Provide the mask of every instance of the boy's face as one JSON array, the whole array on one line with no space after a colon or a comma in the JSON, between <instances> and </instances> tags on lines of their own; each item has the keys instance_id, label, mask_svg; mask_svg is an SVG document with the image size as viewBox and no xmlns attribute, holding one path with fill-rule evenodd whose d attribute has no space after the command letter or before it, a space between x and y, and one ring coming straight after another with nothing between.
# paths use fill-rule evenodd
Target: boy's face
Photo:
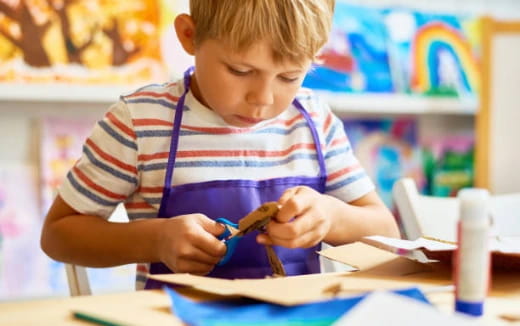
<instances>
[{"instance_id":1,"label":"boy's face","mask_svg":"<svg viewBox=\"0 0 520 326\"><path fill-rule=\"evenodd\" d=\"M250 127L264 120L271 119L277 116L287 108L293 100L303 81L305 74L311 63L310 59L300 63L283 62L279 63L273 60L271 48L267 42L258 42L246 51L238 53L229 50L223 43L216 40L204 40L195 51L195 71L191 89L197 99L220 116L227 123L236 127Z\"/></svg>"}]
</instances>

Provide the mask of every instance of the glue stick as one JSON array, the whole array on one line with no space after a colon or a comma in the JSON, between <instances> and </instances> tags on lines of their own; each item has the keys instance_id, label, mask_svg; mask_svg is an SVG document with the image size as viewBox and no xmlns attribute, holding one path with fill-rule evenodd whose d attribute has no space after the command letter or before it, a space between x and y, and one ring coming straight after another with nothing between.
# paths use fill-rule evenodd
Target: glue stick
<instances>
[{"instance_id":1,"label":"glue stick","mask_svg":"<svg viewBox=\"0 0 520 326\"><path fill-rule=\"evenodd\" d=\"M459 191L458 196L460 205L458 229L458 247L455 254L454 268L455 288L455 310L473 316L482 316L484 307L484 301L488 291L490 276L490 256L489 243L490 221L489 208L488 204L489 194L487 190L478 188L468 188Z\"/></svg>"}]
</instances>

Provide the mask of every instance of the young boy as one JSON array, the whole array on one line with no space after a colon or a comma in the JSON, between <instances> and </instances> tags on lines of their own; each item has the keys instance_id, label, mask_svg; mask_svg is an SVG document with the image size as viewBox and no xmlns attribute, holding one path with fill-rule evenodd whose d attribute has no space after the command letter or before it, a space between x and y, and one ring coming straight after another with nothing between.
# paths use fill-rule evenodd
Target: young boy
<instances>
[{"instance_id":1,"label":"young boy","mask_svg":"<svg viewBox=\"0 0 520 326\"><path fill-rule=\"evenodd\" d=\"M83 155L69 173L47 217L42 234L41 244L45 252L54 259L85 266L102 267L138 262L138 289L145 281L148 289L159 285L145 278L146 273L182 272L228 278L261 278L272 273L262 244L272 244L289 275L319 272L319 262L316 251L322 241L334 245L349 243L367 235L376 234L399 237L395 221L374 190L373 185L354 156L339 119L309 91L300 89L304 77L319 49L325 44L330 29L334 0L190 0L191 15L181 14L175 20L176 33L185 51L196 58L194 71L188 70L183 79L172 83L148 86L121 98L96 126L85 144ZM226 228L214 220L222 216L235 222L263 203L276 200L280 206L278 217L267 225L266 232L249 234L241 238L234 254L226 264L216 265L226 253L226 245L217 238ZM119 202L124 202L130 219L130 223L114 223L106 221Z\"/></svg>"}]
</instances>

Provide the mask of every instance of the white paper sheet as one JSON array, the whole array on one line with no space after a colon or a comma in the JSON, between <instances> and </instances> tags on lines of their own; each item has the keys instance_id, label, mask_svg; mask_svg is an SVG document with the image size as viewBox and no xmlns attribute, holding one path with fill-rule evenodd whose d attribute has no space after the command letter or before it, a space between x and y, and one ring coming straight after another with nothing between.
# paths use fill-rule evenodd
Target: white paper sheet
<instances>
[{"instance_id":1,"label":"white paper sheet","mask_svg":"<svg viewBox=\"0 0 520 326\"><path fill-rule=\"evenodd\" d=\"M433 306L399 295L388 292L374 292L368 296L361 302L335 322L332 326L345 326L356 325L373 326L388 325L411 326L421 325L422 326L450 326L483 325L482 321L459 314L445 314L440 312Z\"/></svg>"}]
</instances>

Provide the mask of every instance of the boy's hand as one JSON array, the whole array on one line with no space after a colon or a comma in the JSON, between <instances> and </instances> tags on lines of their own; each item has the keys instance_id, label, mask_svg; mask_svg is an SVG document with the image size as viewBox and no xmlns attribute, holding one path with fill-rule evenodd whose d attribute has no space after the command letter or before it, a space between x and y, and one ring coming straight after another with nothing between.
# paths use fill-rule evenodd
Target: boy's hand
<instances>
[{"instance_id":1,"label":"boy's hand","mask_svg":"<svg viewBox=\"0 0 520 326\"><path fill-rule=\"evenodd\" d=\"M180 273L189 273L201 275L205 275L209 273L224 255L226 251L226 245L216 238L224 231L224 226L216 222L201 214L189 214L167 219L162 226L159 242L159 254L162 262L166 264L173 272Z\"/></svg>"},{"instance_id":2,"label":"boy's hand","mask_svg":"<svg viewBox=\"0 0 520 326\"><path fill-rule=\"evenodd\" d=\"M278 201L281 207L275 220L272 220L267 226L267 234L259 234L257 240L260 244L277 245L289 248L308 248L320 243L328 233L331 227L331 221L327 209L328 201L327 197L309 187L303 186L298 186L285 191Z\"/></svg>"}]
</instances>

